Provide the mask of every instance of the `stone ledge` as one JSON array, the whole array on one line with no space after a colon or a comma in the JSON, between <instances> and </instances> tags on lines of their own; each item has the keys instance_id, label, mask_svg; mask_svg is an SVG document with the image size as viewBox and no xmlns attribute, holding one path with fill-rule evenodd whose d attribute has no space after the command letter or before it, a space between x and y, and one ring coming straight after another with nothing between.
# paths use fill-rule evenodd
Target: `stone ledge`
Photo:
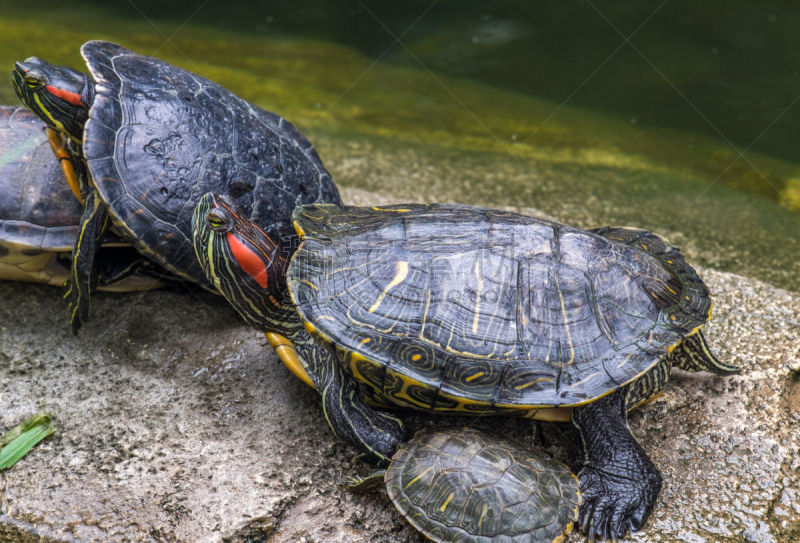
<instances>
[{"instance_id":1,"label":"stone ledge","mask_svg":"<svg viewBox=\"0 0 800 543\"><path fill-rule=\"evenodd\" d=\"M59 288L0 282L0 428L8 428L43 407L53 414L57 432L6 473L0 505L0 542L210 542L332 543L343 542L421 543L425 540L400 518L384 495L355 496L337 486L348 474L369 472L369 467L349 464L356 450L337 441L327 428L316 394L291 375L271 352L264 337L250 330L218 297L167 292L98 295L82 341L70 336ZM787 542L800 537L800 453L800 326L800 296L754 280L709 270L699 270L716 295L715 319L707 325L707 337L723 359L744 366L743 375L725 378L676 371L664 395L631 415L630 427L664 474L665 485L652 519L632 541ZM570 433L566 426L506 418L468 419L405 414L411 429L433 424L468 424L501 433L569 461Z\"/></svg>"}]
</instances>

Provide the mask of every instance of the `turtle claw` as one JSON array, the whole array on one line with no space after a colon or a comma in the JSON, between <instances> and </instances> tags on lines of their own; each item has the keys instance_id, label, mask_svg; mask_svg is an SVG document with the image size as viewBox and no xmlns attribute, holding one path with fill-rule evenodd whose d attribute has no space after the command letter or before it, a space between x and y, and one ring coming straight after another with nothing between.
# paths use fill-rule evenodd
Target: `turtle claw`
<instances>
[{"instance_id":1,"label":"turtle claw","mask_svg":"<svg viewBox=\"0 0 800 543\"><path fill-rule=\"evenodd\" d=\"M349 462L353 465L358 465L367 463L371 463L370 460L370 454L365 452L360 452L353 456Z\"/></svg>"},{"instance_id":2,"label":"turtle claw","mask_svg":"<svg viewBox=\"0 0 800 543\"><path fill-rule=\"evenodd\" d=\"M629 531L635 531L642 528L652 509L661 486L661 478L654 466L650 469L644 469L637 473L638 477L631 477L632 473L623 475L615 474L613 470L599 470L587 465L579 475L580 485L584 500L579 516L580 525L591 541L598 537L608 541L617 541L625 538Z\"/></svg>"}]
</instances>

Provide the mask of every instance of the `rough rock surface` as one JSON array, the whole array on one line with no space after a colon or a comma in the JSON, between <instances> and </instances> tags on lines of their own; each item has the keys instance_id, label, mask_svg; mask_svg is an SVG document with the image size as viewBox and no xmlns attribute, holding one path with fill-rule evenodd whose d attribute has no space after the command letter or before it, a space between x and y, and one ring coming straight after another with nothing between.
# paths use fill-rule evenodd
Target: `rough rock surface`
<instances>
[{"instance_id":1,"label":"rough rock surface","mask_svg":"<svg viewBox=\"0 0 800 543\"><path fill-rule=\"evenodd\" d=\"M337 486L347 475L370 472L370 467L349 463L356 451L335 439L326 424L316 395L285 369L260 335L249 329L223 301L213 296L162 291L130 294L97 294L92 318L79 341L70 335L58 288L0 281L0 432L42 408L52 412L58 431L0 477L0 541L217 542L321 543L326 542L421 543L424 539L402 520L383 494L356 496ZM676 371L664 394L629 417L632 430L664 475L665 485L652 519L630 539L641 542L800 542L800 296L751 279L702 269L716 299L715 314L705 333L722 359L743 366L743 375L727 378ZM467 424L505 434L568 462L572 454L571 430L563 425L499 418L475 419L405 415L412 430L433 424ZM389 203L391 199L363 191L345 190L345 199L362 203ZM569 541L585 541L573 533Z\"/></svg>"}]
</instances>

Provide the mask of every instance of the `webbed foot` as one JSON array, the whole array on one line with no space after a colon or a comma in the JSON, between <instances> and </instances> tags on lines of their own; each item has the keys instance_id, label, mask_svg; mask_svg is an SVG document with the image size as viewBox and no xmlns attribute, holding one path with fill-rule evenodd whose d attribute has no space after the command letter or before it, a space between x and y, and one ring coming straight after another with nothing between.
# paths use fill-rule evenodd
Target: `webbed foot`
<instances>
[{"instance_id":1,"label":"webbed foot","mask_svg":"<svg viewBox=\"0 0 800 543\"><path fill-rule=\"evenodd\" d=\"M629 454L619 462L608 462L599 466L589 465L584 467L578 475L583 501L579 513L578 524L593 542L597 536L607 540L616 541L625 537L629 531L635 531L641 529L655 506L656 500L662 485L662 479L657 469L641 450L641 455Z\"/></svg>"},{"instance_id":2,"label":"webbed foot","mask_svg":"<svg viewBox=\"0 0 800 543\"><path fill-rule=\"evenodd\" d=\"M658 470L632 435L627 424L627 386L605 397L573 410L572 421L583 446L583 457L579 463L578 477L583 501L580 507L578 524L592 542L597 537L613 541L624 538L629 531L635 531L642 528L653 509L662 486L662 479Z\"/></svg>"}]
</instances>

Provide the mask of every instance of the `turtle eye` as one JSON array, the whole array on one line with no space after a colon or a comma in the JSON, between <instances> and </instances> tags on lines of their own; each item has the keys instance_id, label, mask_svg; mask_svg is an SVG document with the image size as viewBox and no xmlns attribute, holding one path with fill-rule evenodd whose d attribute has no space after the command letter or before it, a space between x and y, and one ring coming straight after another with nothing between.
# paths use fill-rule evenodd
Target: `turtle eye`
<instances>
[{"instance_id":1,"label":"turtle eye","mask_svg":"<svg viewBox=\"0 0 800 543\"><path fill-rule=\"evenodd\" d=\"M231 227L228 217L220 210L216 209L208 212L206 216L206 221L212 230L219 231L229 231Z\"/></svg>"},{"instance_id":2,"label":"turtle eye","mask_svg":"<svg viewBox=\"0 0 800 543\"><path fill-rule=\"evenodd\" d=\"M44 76L37 71L31 70L25 76L24 80L27 87L31 90L38 90L45 86Z\"/></svg>"},{"instance_id":3,"label":"turtle eye","mask_svg":"<svg viewBox=\"0 0 800 543\"><path fill-rule=\"evenodd\" d=\"M44 84L40 81L30 78L26 78L25 82L27 87L32 90L36 90L40 89L43 85Z\"/></svg>"}]
</instances>

